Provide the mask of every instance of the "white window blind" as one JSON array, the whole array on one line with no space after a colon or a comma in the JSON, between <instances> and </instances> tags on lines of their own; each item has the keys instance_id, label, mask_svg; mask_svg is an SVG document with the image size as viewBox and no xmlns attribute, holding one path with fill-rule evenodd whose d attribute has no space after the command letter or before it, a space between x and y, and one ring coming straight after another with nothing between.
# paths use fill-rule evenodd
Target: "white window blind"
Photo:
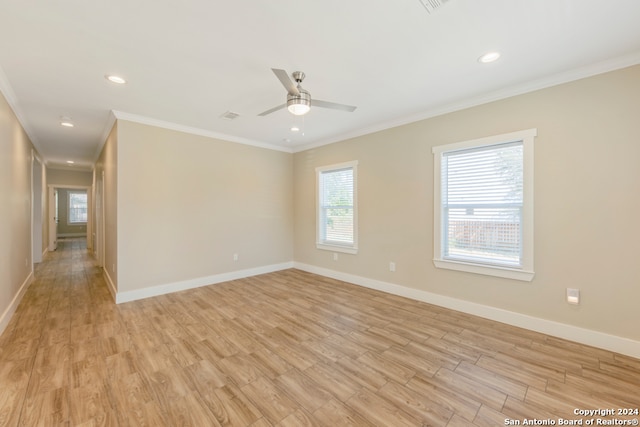
<instances>
[{"instance_id":1,"label":"white window blind","mask_svg":"<svg viewBox=\"0 0 640 427\"><path fill-rule=\"evenodd\" d=\"M318 189L318 236L317 243L319 248L335 250L345 249L349 252L356 247L356 195L355 174L356 162L320 168L317 169Z\"/></svg>"},{"instance_id":2,"label":"white window blind","mask_svg":"<svg viewBox=\"0 0 640 427\"><path fill-rule=\"evenodd\" d=\"M87 192L68 192L68 223L72 224L87 223Z\"/></svg>"},{"instance_id":3,"label":"white window blind","mask_svg":"<svg viewBox=\"0 0 640 427\"><path fill-rule=\"evenodd\" d=\"M512 267L522 267L522 223L523 191L523 143L519 141L508 143L443 153L442 162L443 258Z\"/></svg>"}]
</instances>

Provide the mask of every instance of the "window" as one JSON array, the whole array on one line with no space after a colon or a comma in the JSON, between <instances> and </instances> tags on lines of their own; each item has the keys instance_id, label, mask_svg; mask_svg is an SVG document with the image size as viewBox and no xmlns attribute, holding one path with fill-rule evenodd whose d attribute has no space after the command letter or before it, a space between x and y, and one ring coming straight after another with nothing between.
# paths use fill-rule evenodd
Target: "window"
<instances>
[{"instance_id":1,"label":"window","mask_svg":"<svg viewBox=\"0 0 640 427\"><path fill-rule=\"evenodd\" d=\"M68 224L83 224L87 222L87 192L68 192Z\"/></svg>"},{"instance_id":2,"label":"window","mask_svg":"<svg viewBox=\"0 0 640 427\"><path fill-rule=\"evenodd\" d=\"M318 201L317 216L317 248L355 254L357 250L357 199L356 195L357 189L356 181L357 173L357 161L316 168Z\"/></svg>"},{"instance_id":3,"label":"window","mask_svg":"<svg viewBox=\"0 0 640 427\"><path fill-rule=\"evenodd\" d=\"M434 219L434 262L437 267L530 281L533 277L533 145L536 129L434 147Z\"/></svg>"}]
</instances>

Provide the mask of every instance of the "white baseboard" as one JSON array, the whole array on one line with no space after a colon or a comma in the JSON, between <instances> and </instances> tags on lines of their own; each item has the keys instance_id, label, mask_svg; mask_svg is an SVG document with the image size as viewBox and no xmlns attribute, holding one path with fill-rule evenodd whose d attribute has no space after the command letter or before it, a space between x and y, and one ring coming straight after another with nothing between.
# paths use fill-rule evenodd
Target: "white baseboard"
<instances>
[{"instance_id":1,"label":"white baseboard","mask_svg":"<svg viewBox=\"0 0 640 427\"><path fill-rule=\"evenodd\" d=\"M386 282L376 280L301 263L294 262L294 268L392 294L440 306L534 331L626 355L640 359L640 342L626 338L595 331L536 317L454 298Z\"/></svg>"},{"instance_id":2,"label":"white baseboard","mask_svg":"<svg viewBox=\"0 0 640 427\"><path fill-rule=\"evenodd\" d=\"M154 286L132 291L120 292L115 292L115 300L117 304L180 291L224 282L287 269L293 268L293 262L285 262L287 263L276 264L240 270L203 277L182 281Z\"/></svg>"},{"instance_id":3,"label":"white baseboard","mask_svg":"<svg viewBox=\"0 0 640 427\"><path fill-rule=\"evenodd\" d=\"M103 275L107 284L109 290L115 302L117 303L117 289L106 268L102 268L103 272Z\"/></svg>"},{"instance_id":4,"label":"white baseboard","mask_svg":"<svg viewBox=\"0 0 640 427\"><path fill-rule=\"evenodd\" d=\"M9 305L0 317L0 335L4 332L23 297L30 284L32 283L34 278L33 271L31 271L23 283L20 287L18 291Z\"/></svg>"}]
</instances>

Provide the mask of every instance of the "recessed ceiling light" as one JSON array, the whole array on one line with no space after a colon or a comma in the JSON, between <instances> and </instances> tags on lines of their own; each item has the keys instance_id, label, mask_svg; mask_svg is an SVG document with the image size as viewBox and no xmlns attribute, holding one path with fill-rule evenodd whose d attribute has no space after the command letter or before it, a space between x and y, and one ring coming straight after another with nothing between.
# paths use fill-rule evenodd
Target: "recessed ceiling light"
<instances>
[{"instance_id":1,"label":"recessed ceiling light","mask_svg":"<svg viewBox=\"0 0 640 427\"><path fill-rule=\"evenodd\" d=\"M299 129L301 128L294 126L290 128L290 131L293 132L298 132L301 130Z\"/></svg>"},{"instance_id":2,"label":"recessed ceiling light","mask_svg":"<svg viewBox=\"0 0 640 427\"><path fill-rule=\"evenodd\" d=\"M74 124L69 117L62 117L60 123L61 126L67 127L71 128L74 127Z\"/></svg>"},{"instance_id":3,"label":"recessed ceiling light","mask_svg":"<svg viewBox=\"0 0 640 427\"><path fill-rule=\"evenodd\" d=\"M76 163L72 160L67 160L66 163L71 165L72 164Z\"/></svg>"},{"instance_id":4,"label":"recessed ceiling light","mask_svg":"<svg viewBox=\"0 0 640 427\"><path fill-rule=\"evenodd\" d=\"M106 75L105 78L111 82L113 83L120 84L125 84L126 82L127 81L123 78L119 76L115 75Z\"/></svg>"},{"instance_id":5,"label":"recessed ceiling light","mask_svg":"<svg viewBox=\"0 0 640 427\"><path fill-rule=\"evenodd\" d=\"M499 52L493 51L495 52L489 52L483 55L478 58L478 61L482 63L488 63L493 62L500 58L500 56L501 56Z\"/></svg>"}]
</instances>

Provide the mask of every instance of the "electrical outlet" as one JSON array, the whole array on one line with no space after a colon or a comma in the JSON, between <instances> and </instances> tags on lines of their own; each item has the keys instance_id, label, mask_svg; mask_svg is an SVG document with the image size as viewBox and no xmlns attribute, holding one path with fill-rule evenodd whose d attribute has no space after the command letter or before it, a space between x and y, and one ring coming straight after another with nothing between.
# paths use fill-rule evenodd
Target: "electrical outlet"
<instances>
[{"instance_id":1,"label":"electrical outlet","mask_svg":"<svg viewBox=\"0 0 640 427\"><path fill-rule=\"evenodd\" d=\"M396 271L396 266L395 262L390 262L389 265L389 271L394 272Z\"/></svg>"},{"instance_id":2,"label":"electrical outlet","mask_svg":"<svg viewBox=\"0 0 640 427\"><path fill-rule=\"evenodd\" d=\"M239 255L238 253L234 253L233 256L233 261L238 261L239 259Z\"/></svg>"},{"instance_id":3,"label":"electrical outlet","mask_svg":"<svg viewBox=\"0 0 640 427\"><path fill-rule=\"evenodd\" d=\"M338 260L338 253L335 253L334 251L333 256L333 260L336 261Z\"/></svg>"}]
</instances>

